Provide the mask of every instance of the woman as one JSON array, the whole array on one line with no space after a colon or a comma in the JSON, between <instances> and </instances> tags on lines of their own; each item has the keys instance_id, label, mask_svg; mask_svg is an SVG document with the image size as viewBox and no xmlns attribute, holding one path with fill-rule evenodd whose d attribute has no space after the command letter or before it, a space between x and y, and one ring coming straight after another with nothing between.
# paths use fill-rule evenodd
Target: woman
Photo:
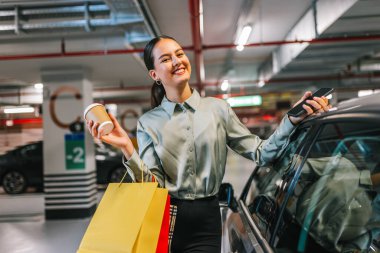
<instances>
[{"instance_id":1,"label":"woman","mask_svg":"<svg viewBox=\"0 0 380 253\"><path fill-rule=\"evenodd\" d=\"M167 36L161 36L151 40L146 46L144 52L144 60L150 76L155 82L152 88L152 101L153 109L141 116L138 122L137 132L139 155L135 150L127 134L119 125L114 116L110 115L115 125L114 130L106 136L96 130L98 125L90 121L86 123L93 136L98 138L121 149L125 157L124 162L126 167L132 171L136 179L142 178L141 171L147 181L157 180L161 186L168 188L173 203L177 208L177 215L175 223L173 239L171 243L171 252L195 252L219 253L221 246L221 220L218 201L216 196L224 174L228 147L245 157L255 161L260 165L270 163L280 152L284 148L295 125L314 112L328 111L329 106L326 98L318 98L308 101L309 105L302 106L308 112L300 117L285 117L275 133L267 140L263 140L252 134L247 129L239 120L228 104L223 100L212 98L202 98L195 89L191 89L189 83L191 71L191 65L181 46L172 38ZM300 101L312 94L307 91Z\"/></svg>"}]
</instances>

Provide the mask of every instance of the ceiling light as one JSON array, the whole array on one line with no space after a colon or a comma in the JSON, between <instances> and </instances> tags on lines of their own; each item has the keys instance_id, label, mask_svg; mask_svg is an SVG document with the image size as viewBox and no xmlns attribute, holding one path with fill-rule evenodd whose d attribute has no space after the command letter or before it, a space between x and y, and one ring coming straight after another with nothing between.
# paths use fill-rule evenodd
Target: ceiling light
<instances>
[{"instance_id":1,"label":"ceiling light","mask_svg":"<svg viewBox=\"0 0 380 253\"><path fill-rule=\"evenodd\" d=\"M14 121L12 120L6 120L6 126L9 127L14 125Z\"/></svg>"},{"instance_id":2,"label":"ceiling light","mask_svg":"<svg viewBox=\"0 0 380 253\"><path fill-rule=\"evenodd\" d=\"M244 50L244 46L242 45L237 45L236 47L237 51L243 51Z\"/></svg>"},{"instance_id":3,"label":"ceiling light","mask_svg":"<svg viewBox=\"0 0 380 253\"><path fill-rule=\"evenodd\" d=\"M252 26L251 25L247 25L245 26L244 26L240 34L235 42L236 46L237 45L236 49L239 51L242 51L244 49L244 45L246 45L248 41L250 34L252 30Z\"/></svg>"},{"instance_id":4,"label":"ceiling light","mask_svg":"<svg viewBox=\"0 0 380 253\"><path fill-rule=\"evenodd\" d=\"M8 114L23 113L32 113L36 110L32 107L28 107L30 106L26 107L10 107L4 108L4 113Z\"/></svg>"},{"instance_id":5,"label":"ceiling light","mask_svg":"<svg viewBox=\"0 0 380 253\"><path fill-rule=\"evenodd\" d=\"M229 81L227 80L223 80L222 84L221 85L221 90L223 91L227 91L229 87Z\"/></svg>"},{"instance_id":6,"label":"ceiling light","mask_svg":"<svg viewBox=\"0 0 380 253\"><path fill-rule=\"evenodd\" d=\"M41 83L36 83L35 85L34 83L34 88L39 90L43 89L43 84Z\"/></svg>"},{"instance_id":7,"label":"ceiling light","mask_svg":"<svg viewBox=\"0 0 380 253\"><path fill-rule=\"evenodd\" d=\"M261 88L262 87L265 85L265 81L261 79L261 81L260 79L257 85L259 85L257 86Z\"/></svg>"}]
</instances>

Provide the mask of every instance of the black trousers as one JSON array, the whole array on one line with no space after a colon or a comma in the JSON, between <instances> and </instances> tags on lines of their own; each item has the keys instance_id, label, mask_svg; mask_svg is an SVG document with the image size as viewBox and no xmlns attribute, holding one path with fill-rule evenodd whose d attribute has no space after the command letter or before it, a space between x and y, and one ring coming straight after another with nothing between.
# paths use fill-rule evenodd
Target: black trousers
<instances>
[{"instance_id":1,"label":"black trousers","mask_svg":"<svg viewBox=\"0 0 380 253\"><path fill-rule=\"evenodd\" d=\"M221 236L222 232L221 223L221 218L219 204L217 197L214 196L201 199L191 200L187 200L171 199L171 204L177 206L177 216L175 222L174 231L171 246L171 253L202 253L200 252L209 253L221 253Z\"/></svg>"}]
</instances>

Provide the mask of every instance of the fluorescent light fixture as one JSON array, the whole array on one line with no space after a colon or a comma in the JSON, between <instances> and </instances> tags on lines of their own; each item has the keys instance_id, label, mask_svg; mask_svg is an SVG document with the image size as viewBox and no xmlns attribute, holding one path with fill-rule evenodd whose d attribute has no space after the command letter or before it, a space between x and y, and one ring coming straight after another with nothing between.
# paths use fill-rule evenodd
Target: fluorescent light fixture
<instances>
[{"instance_id":1,"label":"fluorescent light fixture","mask_svg":"<svg viewBox=\"0 0 380 253\"><path fill-rule=\"evenodd\" d=\"M244 49L244 45L246 45L248 41L250 34L252 30L252 26L251 25L247 25L245 26L244 26L239 36L235 42L236 46L237 45L236 49L239 51L242 51Z\"/></svg>"},{"instance_id":2,"label":"fluorescent light fixture","mask_svg":"<svg viewBox=\"0 0 380 253\"><path fill-rule=\"evenodd\" d=\"M248 96L232 97L225 100L230 104L231 107L235 107L254 106L258 106L262 104L262 97L259 95L251 95L253 96Z\"/></svg>"},{"instance_id":3,"label":"fluorescent light fixture","mask_svg":"<svg viewBox=\"0 0 380 253\"><path fill-rule=\"evenodd\" d=\"M223 80L222 84L221 85L221 90L223 91L227 91L229 87L229 81L227 80Z\"/></svg>"},{"instance_id":4,"label":"fluorescent light fixture","mask_svg":"<svg viewBox=\"0 0 380 253\"><path fill-rule=\"evenodd\" d=\"M43 88L43 84L41 83L36 83L35 85L34 83L34 88L38 90L42 90Z\"/></svg>"},{"instance_id":5,"label":"fluorescent light fixture","mask_svg":"<svg viewBox=\"0 0 380 253\"><path fill-rule=\"evenodd\" d=\"M4 108L4 113L8 114L25 113L32 113L36 110L32 107L7 107L9 108Z\"/></svg>"}]
</instances>

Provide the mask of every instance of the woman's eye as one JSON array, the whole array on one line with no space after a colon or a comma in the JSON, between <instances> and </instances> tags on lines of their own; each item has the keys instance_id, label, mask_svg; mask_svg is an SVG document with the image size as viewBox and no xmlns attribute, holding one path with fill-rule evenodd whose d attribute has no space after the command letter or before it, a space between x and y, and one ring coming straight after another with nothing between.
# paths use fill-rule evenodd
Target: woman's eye
<instances>
[{"instance_id":1,"label":"woman's eye","mask_svg":"<svg viewBox=\"0 0 380 253\"><path fill-rule=\"evenodd\" d=\"M177 57L181 57L184 56L184 53L179 53L178 52Z\"/></svg>"},{"instance_id":2,"label":"woman's eye","mask_svg":"<svg viewBox=\"0 0 380 253\"><path fill-rule=\"evenodd\" d=\"M164 58L164 60L163 58L161 62L166 62L170 60L168 58Z\"/></svg>"}]
</instances>

